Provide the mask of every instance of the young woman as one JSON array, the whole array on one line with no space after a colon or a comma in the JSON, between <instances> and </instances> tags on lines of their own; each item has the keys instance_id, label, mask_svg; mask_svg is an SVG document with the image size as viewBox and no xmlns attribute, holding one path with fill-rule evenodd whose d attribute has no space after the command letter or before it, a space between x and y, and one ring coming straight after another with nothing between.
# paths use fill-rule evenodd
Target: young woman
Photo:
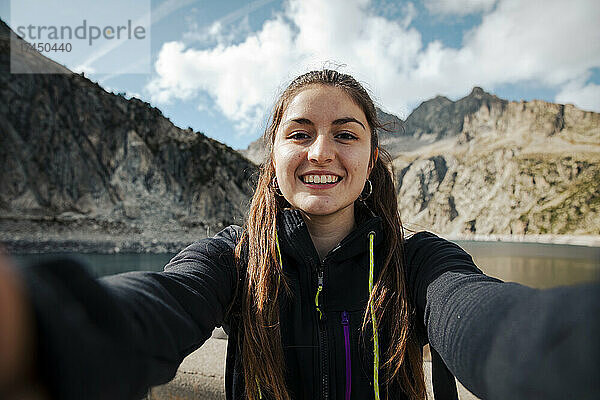
<instances>
[{"instance_id":1,"label":"young woman","mask_svg":"<svg viewBox=\"0 0 600 400\"><path fill-rule=\"evenodd\" d=\"M38 334L34 345L21 344L21 357L10 356L24 364L28 348L37 354L35 380L47 388L52 397L63 399L141 398L150 386L170 381L184 357L203 344L215 326L223 325L229 335L226 365L227 399L424 399L426 395L422 365L422 345L428 341L432 347L434 389L438 399L457 398L453 378L446 366L472 391L481 398L591 398L600 388L591 371L598 368L599 303L597 285L540 291L485 276L460 247L425 231L404 238L388 154L378 146L376 111L368 94L353 77L332 70L311 71L295 79L278 99L264 137L269 149L244 227L232 226L183 250L159 273L133 272L93 281L76 262L63 260L24 270L24 280L34 312L35 329L28 328L26 317L21 325Z\"/></svg>"}]
</instances>

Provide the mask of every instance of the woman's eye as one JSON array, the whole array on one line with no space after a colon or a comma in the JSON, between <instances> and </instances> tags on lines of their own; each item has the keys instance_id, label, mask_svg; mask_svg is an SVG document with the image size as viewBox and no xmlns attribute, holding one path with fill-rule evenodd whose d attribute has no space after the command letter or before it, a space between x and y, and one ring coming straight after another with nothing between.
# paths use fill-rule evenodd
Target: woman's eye
<instances>
[{"instance_id":1,"label":"woman's eye","mask_svg":"<svg viewBox=\"0 0 600 400\"><path fill-rule=\"evenodd\" d=\"M349 132L345 131L344 132L340 132L337 136L337 137L342 139L353 140L358 138L353 134Z\"/></svg>"},{"instance_id":2,"label":"woman's eye","mask_svg":"<svg viewBox=\"0 0 600 400\"><path fill-rule=\"evenodd\" d=\"M295 132L291 133L288 137L290 139L298 140L302 140L307 138L310 136L304 132L298 131L300 132Z\"/></svg>"}]
</instances>

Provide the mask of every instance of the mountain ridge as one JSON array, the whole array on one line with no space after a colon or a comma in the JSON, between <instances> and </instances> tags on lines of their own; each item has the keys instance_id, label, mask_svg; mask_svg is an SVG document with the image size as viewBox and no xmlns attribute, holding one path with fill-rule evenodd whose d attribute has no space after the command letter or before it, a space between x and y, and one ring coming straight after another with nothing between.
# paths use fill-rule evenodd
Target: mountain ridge
<instances>
[{"instance_id":1,"label":"mountain ridge","mask_svg":"<svg viewBox=\"0 0 600 400\"><path fill-rule=\"evenodd\" d=\"M183 232L195 239L231 223L242 223L252 191L249 178L256 172L255 166L231 148L198 132L177 128L156 108L136 98L130 100L108 92L82 75L70 72L59 74L11 74L9 69L10 45L8 39L10 28L2 22L0 26L0 97L4 100L0 106L0 165L6 173L0 179L3 190L0 194L0 224L16 233L19 223L35 230L35 224L42 224L59 237L62 230L74 227L83 235L86 231L116 235L174 235L180 237ZM50 60L38 53L12 54L22 66L39 65Z\"/></svg>"},{"instance_id":2,"label":"mountain ridge","mask_svg":"<svg viewBox=\"0 0 600 400\"><path fill-rule=\"evenodd\" d=\"M425 227L446 234L483 234L492 235L557 234L600 235L600 114L580 110L572 105L560 105L537 100L529 102L507 102L501 112L484 104L478 111L465 117L460 134L439 141L415 151L402 154L394 160L399 204L404 220L417 227Z\"/></svg>"}]
</instances>

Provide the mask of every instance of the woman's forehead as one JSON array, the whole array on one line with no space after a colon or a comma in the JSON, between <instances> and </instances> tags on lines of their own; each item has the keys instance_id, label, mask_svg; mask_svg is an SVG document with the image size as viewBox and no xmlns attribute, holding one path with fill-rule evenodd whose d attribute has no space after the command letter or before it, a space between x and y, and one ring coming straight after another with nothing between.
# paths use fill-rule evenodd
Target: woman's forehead
<instances>
[{"instance_id":1,"label":"woman's forehead","mask_svg":"<svg viewBox=\"0 0 600 400\"><path fill-rule=\"evenodd\" d=\"M292 98L285 109L282 120L282 125L295 119L304 118L308 119L315 123L330 123L341 118L350 117L354 118L362 122L366 126L366 118L364 112L346 92L340 88L322 85L312 85L303 89Z\"/></svg>"}]
</instances>

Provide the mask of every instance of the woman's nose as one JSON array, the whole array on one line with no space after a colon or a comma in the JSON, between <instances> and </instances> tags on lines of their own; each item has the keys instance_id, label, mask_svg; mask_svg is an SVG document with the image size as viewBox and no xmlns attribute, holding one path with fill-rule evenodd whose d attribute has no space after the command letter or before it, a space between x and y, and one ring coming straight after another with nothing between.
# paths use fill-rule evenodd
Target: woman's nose
<instances>
[{"instance_id":1,"label":"woman's nose","mask_svg":"<svg viewBox=\"0 0 600 400\"><path fill-rule=\"evenodd\" d=\"M333 144L326 135L318 135L314 142L310 145L308 153L308 160L317 163L326 163L332 161L335 157L335 149L334 142Z\"/></svg>"}]
</instances>

